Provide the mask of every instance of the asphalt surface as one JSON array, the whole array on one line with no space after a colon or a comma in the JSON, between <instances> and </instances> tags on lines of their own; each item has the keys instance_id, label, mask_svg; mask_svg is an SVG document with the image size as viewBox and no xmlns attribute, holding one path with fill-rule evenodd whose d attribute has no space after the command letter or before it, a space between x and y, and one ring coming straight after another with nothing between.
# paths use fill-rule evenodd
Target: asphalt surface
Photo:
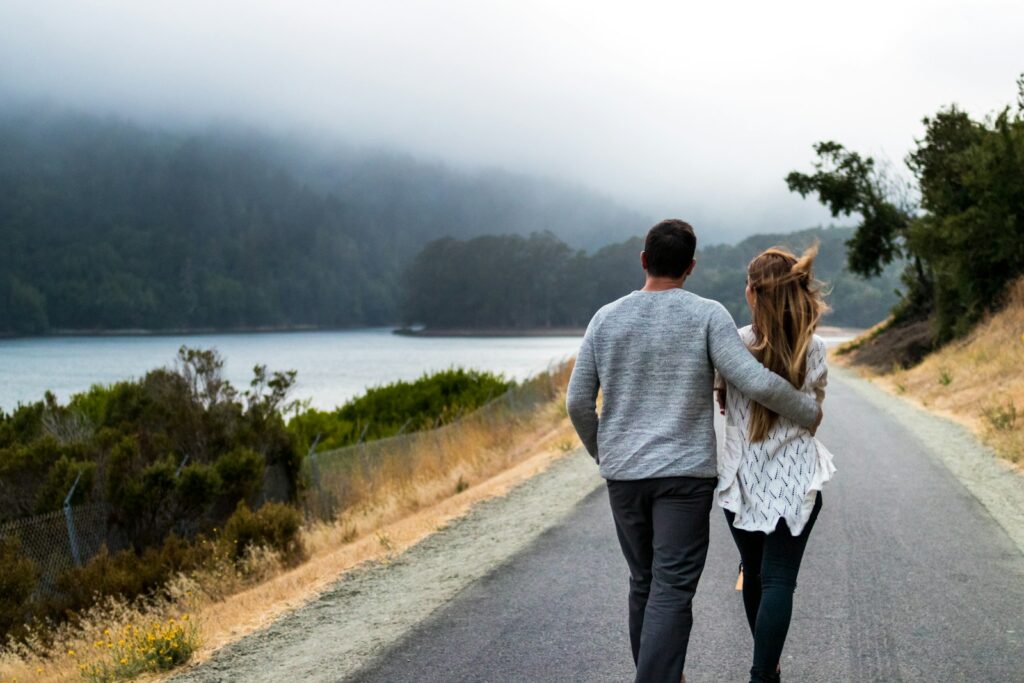
<instances>
[{"instance_id":1,"label":"asphalt surface","mask_svg":"<svg viewBox=\"0 0 1024 683\"><path fill-rule=\"evenodd\" d=\"M879 402L867 400L849 379L836 378L830 387L825 422L818 435L836 455L837 477L825 489L823 509L808 546L795 599L794 617L782 663L784 681L969 681L973 682L1024 681L1024 554L1004 529L919 438ZM617 545L603 487L586 498L560 523L495 570L475 581L350 680L365 682L632 681L626 624L627 573ZM734 584L738 558L721 513L715 509L710 554L695 602L695 621L685 672L690 683L746 680L752 643Z\"/></svg>"}]
</instances>

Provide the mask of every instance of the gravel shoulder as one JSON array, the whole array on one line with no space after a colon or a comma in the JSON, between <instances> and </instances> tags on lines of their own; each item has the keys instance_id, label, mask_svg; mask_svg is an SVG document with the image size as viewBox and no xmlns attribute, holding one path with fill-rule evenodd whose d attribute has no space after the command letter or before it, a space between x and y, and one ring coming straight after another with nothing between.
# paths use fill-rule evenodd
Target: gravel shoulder
<instances>
[{"instance_id":1,"label":"gravel shoulder","mask_svg":"<svg viewBox=\"0 0 1024 683\"><path fill-rule=\"evenodd\" d=\"M985 508L992 517L1005 531L1020 550L1024 553L1024 477L1021 472L986 447L965 427L950 420L932 413L886 391L874 383L859 376L855 371L832 363L830 373L842 377L858 395L875 407L899 421L905 429L920 440L931 454L938 459Z\"/></svg>"},{"instance_id":2,"label":"gravel shoulder","mask_svg":"<svg viewBox=\"0 0 1024 683\"><path fill-rule=\"evenodd\" d=\"M210 660L171 679L178 682L257 681L301 680L305 683L345 680L463 590L521 551L547 530L558 525L602 481L591 458L577 451L555 462L547 470L517 487L503 497L481 502L466 514L398 556L351 571L311 603L295 610L263 629L217 652Z\"/></svg>"}]
</instances>

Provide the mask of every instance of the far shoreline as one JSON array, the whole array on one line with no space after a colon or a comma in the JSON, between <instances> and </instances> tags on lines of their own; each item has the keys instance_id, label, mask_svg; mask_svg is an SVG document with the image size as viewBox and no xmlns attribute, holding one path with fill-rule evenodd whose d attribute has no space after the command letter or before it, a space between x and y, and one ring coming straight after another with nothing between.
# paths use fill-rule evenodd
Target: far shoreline
<instances>
[{"instance_id":1,"label":"far shoreline","mask_svg":"<svg viewBox=\"0 0 1024 683\"><path fill-rule=\"evenodd\" d=\"M394 329L393 334L401 336L433 338L453 337L458 338L502 338L525 337L582 337L586 328L579 327L525 328L521 329L511 328L430 328L416 329L404 327Z\"/></svg>"},{"instance_id":2,"label":"far shoreline","mask_svg":"<svg viewBox=\"0 0 1024 683\"><path fill-rule=\"evenodd\" d=\"M136 328L107 330L101 329L58 329L39 334L21 334L0 333L0 341L57 339L77 337L90 338L108 338L153 337L231 335L251 335L281 333L322 332L353 332L375 330L389 330L393 335L428 338L508 338L583 337L586 327L514 328L411 328L392 325L336 327L310 325L238 327L234 328L186 328L158 329ZM821 325L817 333L824 336L857 336L863 329L843 326Z\"/></svg>"},{"instance_id":3,"label":"far shoreline","mask_svg":"<svg viewBox=\"0 0 1024 683\"><path fill-rule=\"evenodd\" d=\"M56 329L41 333L28 334L0 333L0 341L80 337L100 338L107 337L156 337L222 335L249 335L273 333L310 332L343 332L379 329L383 330L394 328L392 324L386 325L341 327L308 325L278 326L261 326L221 328L213 327L205 328L175 328L161 329L139 328L105 329Z\"/></svg>"},{"instance_id":4,"label":"far shoreline","mask_svg":"<svg viewBox=\"0 0 1024 683\"><path fill-rule=\"evenodd\" d=\"M404 327L393 330L393 334L403 336L433 338L456 337L498 338L503 337L582 337L586 331L584 327L522 328L524 329L508 328L425 328L417 329ZM820 325L817 332L820 336L827 337L852 338L863 332L862 328L828 325Z\"/></svg>"}]
</instances>

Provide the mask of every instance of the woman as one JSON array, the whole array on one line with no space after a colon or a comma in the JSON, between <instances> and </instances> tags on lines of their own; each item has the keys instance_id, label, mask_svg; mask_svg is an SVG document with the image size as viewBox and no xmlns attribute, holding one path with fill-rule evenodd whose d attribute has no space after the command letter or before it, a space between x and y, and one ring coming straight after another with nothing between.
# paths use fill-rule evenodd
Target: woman
<instances>
[{"instance_id":1,"label":"woman","mask_svg":"<svg viewBox=\"0 0 1024 683\"><path fill-rule=\"evenodd\" d=\"M725 449L719 463L719 483L716 493L741 556L743 603L755 642L750 682L780 681L779 663L790 621L796 578L807 541L822 504L820 489L835 471L830 453L807 430L753 402L735 388L718 385L718 402L726 416ZM798 257L783 249L769 248L749 263L746 296L754 324L740 330L741 336L759 362L823 402L827 374L825 342L813 333L827 307L811 270L817 251L816 245Z\"/></svg>"}]
</instances>

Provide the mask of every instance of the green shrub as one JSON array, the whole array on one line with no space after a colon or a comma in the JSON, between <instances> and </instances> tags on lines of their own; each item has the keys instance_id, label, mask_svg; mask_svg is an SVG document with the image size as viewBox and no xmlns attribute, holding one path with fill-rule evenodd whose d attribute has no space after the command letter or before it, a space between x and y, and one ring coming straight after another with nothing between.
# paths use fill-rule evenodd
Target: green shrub
<instances>
[{"instance_id":1,"label":"green shrub","mask_svg":"<svg viewBox=\"0 0 1024 683\"><path fill-rule=\"evenodd\" d=\"M139 553L129 548L112 554L104 547L81 567L74 567L61 574L57 580L58 593L44 604L49 616L57 616L87 608L99 598L115 596L129 599L152 593L177 573L195 569L211 561L214 557L212 546L202 541L190 543L172 533L166 537L160 546L150 547Z\"/></svg>"},{"instance_id":2,"label":"green shrub","mask_svg":"<svg viewBox=\"0 0 1024 683\"><path fill-rule=\"evenodd\" d=\"M176 494L182 506L186 509L198 509L203 508L213 502L221 491L222 483L221 477L215 466L198 463L194 463L183 468L176 481Z\"/></svg>"},{"instance_id":3,"label":"green shrub","mask_svg":"<svg viewBox=\"0 0 1024 683\"><path fill-rule=\"evenodd\" d=\"M321 436L319 447L323 449L339 448L357 443L360 439L371 440L389 437L401 432L405 433L432 428L448 423L478 408L508 391L515 384L498 374L462 369L451 369L423 376L412 382L401 381L369 389L363 396L355 398L332 412L310 410L295 417L287 426L301 445L307 447L317 435Z\"/></svg>"},{"instance_id":4,"label":"green shrub","mask_svg":"<svg viewBox=\"0 0 1024 683\"><path fill-rule=\"evenodd\" d=\"M248 500L258 489L262 481L264 469L264 460L262 456L251 449L245 448L238 448L222 455L216 460L214 465L216 473L219 477L223 492L232 503L241 500Z\"/></svg>"},{"instance_id":5,"label":"green shrub","mask_svg":"<svg viewBox=\"0 0 1024 683\"><path fill-rule=\"evenodd\" d=\"M60 508L77 479L78 483L71 498L71 504L79 504L87 500L92 489L97 466L95 462L73 460L66 455L62 455L56 462L51 465L37 498L37 512L44 512Z\"/></svg>"},{"instance_id":6,"label":"green shrub","mask_svg":"<svg viewBox=\"0 0 1024 683\"><path fill-rule=\"evenodd\" d=\"M32 610L28 603L38 580L38 568L32 560L20 554L20 543L16 537L0 538L0 633L17 633L30 618Z\"/></svg>"},{"instance_id":7,"label":"green shrub","mask_svg":"<svg viewBox=\"0 0 1024 683\"><path fill-rule=\"evenodd\" d=\"M0 411L0 521L59 510L72 484L81 475L72 504L101 500L108 505L109 538L122 538L133 550L115 553L105 552L55 579L56 589L35 607L38 615L58 621L91 604L97 596L119 595L129 599L158 589L174 572L206 561L198 535L223 525L240 501L254 501L262 488L266 467L285 475L286 489L275 479L275 494L296 499L303 454L284 421L285 399L295 379L294 372L272 373L258 366L247 390L238 392L223 377L223 360L213 351L181 348L176 367L153 370L140 379L90 388L62 406L51 393L35 403L20 406L9 414ZM279 519L274 534L270 510L258 518L262 529L273 538L288 536L289 526ZM8 628L0 617L0 639ZM278 544L294 556L286 541ZM175 535L188 535L188 543Z\"/></svg>"},{"instance_id":8,"label":"green shrub","mask_svg":"<svg viewBox=\"0 0 1024 683\"><path fill-rule=\"evenodd\" d=\"M222 540L235 560L243 559L248 549L265 546L277 551L286 564L295 564L304 557L304 551L299 534L303 519L299 510L285 504L272 502L265 505L254 512L243 501L226 523L223 531Z\"/></svg>"},{"instance_id":9,"label":"green shrub","mask_svg":"<svg viewBox=\"0 0 1024 683\"><path fill-rule=\"evenodd\" d=\"M116 635L108 635L105 644L102 639L95 644L104 657L82 665L80 673L88 683L109 683L137 678L144 673L168 671L187 663L201 643L199 629L188 614L180 619L152 620L140 627L132 624Z\"/></svg>"}]
</instances>

